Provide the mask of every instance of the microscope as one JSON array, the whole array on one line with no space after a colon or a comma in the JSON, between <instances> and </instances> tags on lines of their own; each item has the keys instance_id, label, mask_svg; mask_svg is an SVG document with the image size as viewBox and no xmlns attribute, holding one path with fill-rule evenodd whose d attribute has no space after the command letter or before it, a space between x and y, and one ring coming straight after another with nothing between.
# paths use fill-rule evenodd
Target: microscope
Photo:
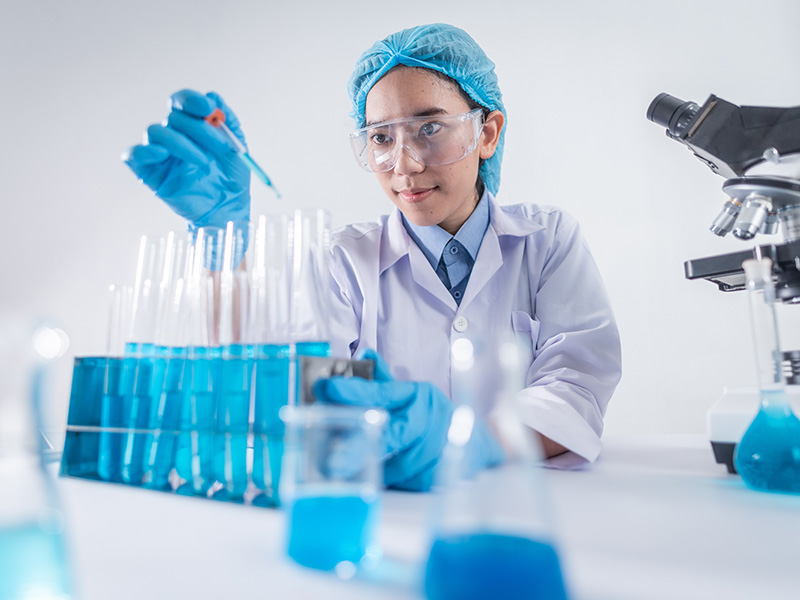
<instances>
[{"instance_id":1,"label":"microscope","mask_svg":"<svg viewBox=\"0 0 800 600\"><path fill-rule=\"evenodd\" d=\"M711 94L702 106L661 92L651 103L647 111L647 119L666 128L666 136L683 144L715 173L725 178L722 188L728 198L710 227L712 234L722 237L730 233L739 240L750 241L758 234L771 235L780 234L783 242L756 246L748 250L690 260L684 263L686 279L704 279L717 285L722 292L745 290L744 259L771 257L777 299L786 304L800 304L800 106L785 108L749 106L738 106ZM727 466L729 472L734 473L733 455L735 448L759 408L758 390L742 388L725 388L722 396L711 408L708 415L709 434L716 461ZM783 352L783 368L789 397L800 403L800 349Z\"/></svg>"}]
</instances>

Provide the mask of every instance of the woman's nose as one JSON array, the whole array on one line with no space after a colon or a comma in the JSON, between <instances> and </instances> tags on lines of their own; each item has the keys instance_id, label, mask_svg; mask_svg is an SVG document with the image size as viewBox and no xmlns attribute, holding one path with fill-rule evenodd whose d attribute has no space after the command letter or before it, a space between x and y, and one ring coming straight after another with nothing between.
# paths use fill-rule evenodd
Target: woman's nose
<instances>
[{"instance_id":1,"label":"woman's nose","mask_svg":"<svg viewBox=\"0 0 800 600\"><path fill-rule=\"evenodd\" d=\"M425 165L417 160L410 149L403 144L397 151L398 154L394 168L395 173L399 175L409 175L418 173L424 171Z\"/></svg>"}]
</instances>

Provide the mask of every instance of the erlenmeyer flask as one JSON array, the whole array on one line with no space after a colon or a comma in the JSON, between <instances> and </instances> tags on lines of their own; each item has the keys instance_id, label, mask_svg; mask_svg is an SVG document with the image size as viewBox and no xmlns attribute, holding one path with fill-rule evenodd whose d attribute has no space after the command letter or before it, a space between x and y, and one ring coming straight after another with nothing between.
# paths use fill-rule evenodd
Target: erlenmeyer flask
<instances>
[{"instance_id":1,"label":"erlenmeyer flask","mask_svg":"<svg viewBox=\"0 0 800 600\"><path fill-rule=\"evenodd\" d=\"M0 326L0 360L3 376L0 386L0 510L0 598L45 598L55 600L67 600L72 597L70 591L71 584L62 531L64 521L50 477L44 470L41 455L40 419L39 409L47 372L45 360L59 355L59 343L65 351L63 334L55 328L40 327L35 330L32 339L25 334L24 339L12 339L16 324L9 322ZM34 354L31 341L36 349Z\"/></svg>"},{"instance_id":2,"label":"erlenmeyer flask","mask_svg":"<svg viewBox=\"0 0 800 600\"><path fill-rule=\"evenodd\" d=\"M476 357L472 343L463 338L453 344L454 383L463 398L469 396L471 368L475 361L495 360L499 376L498 397L488 418L506 451L507 462L499 467L475 471L473 453L481 451L480 410L465 402L455 409L448 434L448 441L437 475L439 494L431 525L432 543L425 574L425 592L428 599L533 598L540 600L562 600L567 597L553 532L550 508L540 467L541 450L535 433L524 426L517 415L513 397L519 382L517 348L512 344L500 344Z\"/></svg>"},{"instance_id":3,"label":"erlenmeyer flask","mask_svg":"<svg viewBox=\"0 0 800 600\"><path fill-rule=\"evenodd\" d=\"M755 418L736 447L734 463L743 480L750 488L765 491L800 493L800 422L791 409L786 396L782 366L783 355L781 351L775 309L775 290L772 278L772 261L768 258L746 260L743 264L750 303L752 329L761 406Z\"/></svg>"}]
</instances>

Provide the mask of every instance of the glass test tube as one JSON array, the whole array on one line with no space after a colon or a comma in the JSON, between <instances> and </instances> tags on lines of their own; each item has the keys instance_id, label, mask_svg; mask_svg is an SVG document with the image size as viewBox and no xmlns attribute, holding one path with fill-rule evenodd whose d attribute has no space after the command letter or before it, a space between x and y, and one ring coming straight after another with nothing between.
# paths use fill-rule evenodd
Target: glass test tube
<instances>
[{"instance_id":1,"label":"glass test tube","mask_svg":"<svg viewBox=\"0 0 800 600\"><path fill-rule=\"evenodd\" d=\"M253 297L252 308L252 333L256 349L255 386L253 397L253 454L252 483L259 492L254 499L254 503L275 506L279 501L278 488L282 465L284 424L278 417L279 408L287 404L289 394L290 290L291 268L290 225L292 221L285 215L262 215L258 218L254 242L254 252L251 276Z\"/></svg>"},{"instance_id":2,"label":"glass test tube","mask_svg":"<svg viewBox=\"0 0 800 600\"><path fill-rule=\"evenodd\" d=\"M159 301L156 320L155 347L154 391L149 418L149 431L144 451L145 485L158 489L168 489L170 474L173 468L179 415L184 391L188 389L189 371L186 366L189 320L187 295L188 279L191 268L191 240L170 232L167 238L164 266L158 294Z\"/></svg>"},{"instance_id":3,"label":"glass test tube","mask_svg":"<svg viewBox=\"0 0 800 600\"><path fill-rule=\"evenodd\" d=\"M187 289L187 300L189 313L187 358L188 362L188 388L181 397L178 425L179 432L175 458L176 472L185 483L178 488L178 493L189 494L206 494L214 483L214 453L213 438L215 414L214 390L218 388L219 375L218 370L220 356L218 342L216 287L215 282L219 280L224 244L224 231L217 228L201 228L196 232Z\"/></svg>"},{"instance_id":4,"label":"glass test tube","mask_svg":"<svg viewBox=\"0 0 800 600\"><path fill-rule=\"evenodd\" d=\"M159 380L163 375L156 360L155 340L162 290L160 284L163 275L166 247L166 241L163 237L141 236L133 293L133 302L131 310L131 327L122 368L121 389L124 425L128 430L123 437L122 460L122 478L125 483L139 485L143 483L145 472L145 455L147 447L151 408L155 400L154 396L160 392Z\"/></svg>"},{"instance_id":5,"label":"glass test tube","mask_svg":"<svg viewBox=\"0 0 800 600\"><path fill-rule=\"evenodd\" d=\"M254 361L252 345L248 343L250 291L246 257L251 235L247 224L237 226L232 222L228 222L225 232L219 291L219 310L221 359L221 373L219 391L216 396L215 480L223 487L216 495L240 501L246 492L249 481L247 469L247 441L249 429L251 382Z\"/></svg>"},{"instance_id":6,"label":"glass test tube","mask_svg":"<svg viewBox=\"0 0 800 600\"><path fill-rule=\"evenodd\" d=\"M125 346L129 330L133 292L130 286L116 287L112 286L110 296L106 359L102 398L100 404L100 428L98 444L97 471L100 478L107 481L122 482L122 455L123 433L125 426L122 386Z\"/></svg>"}]
</instances>

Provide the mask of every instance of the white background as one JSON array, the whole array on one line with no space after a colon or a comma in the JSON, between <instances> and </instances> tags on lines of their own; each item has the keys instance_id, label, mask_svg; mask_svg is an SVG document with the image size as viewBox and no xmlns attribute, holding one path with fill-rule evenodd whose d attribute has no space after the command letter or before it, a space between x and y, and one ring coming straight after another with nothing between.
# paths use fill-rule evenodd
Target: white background
<instances>
[{"instance_id":1,"label":"white background","mask_svg":"<svg viewBox=\"0 0 800 600\"><path fill-rule=\"evenodd\" d=\"M746 296L720 293L711 283L683 279L684 260L749 248L752 244L712 236L706 229L724 201L720 179L644 117L650 101L661 91L702 103L711 92L738 105L791 106L800 104L800 4L794 0L645 2L641 0L577 1L468 0L377 2L347 0L306 2L240 0L212 1L3 0L0 15L0 103L3 125L0 146L1 250L0 316L29 319L48 317L68 331L72 341L55 398L66 404L71 356L104 353L108 284L132 281L139 235L183 229L184 223L137 181L120 159L121 152L139 141L146 126L165 117L167 96L182 87L219 91L240 117L253 154L285 194L283 209L322 207L332 212L334 225L373 219L392 208L371 176L357 169L347 143L349 102L345 86L357 57L374 41L400 29L422 23L449 22L466 29L495 61L509 116L500 203L530 201L561 206L579 219L608 287L621 330L624 356L623 379L607 413L607 432L695 433L705 431L705 413L725 385L750 385L754 379ZM253 182L253 213L276 211L272 195ZM785 337L800 333L800 308L782 317ZM800 342L786 340L785 347L800 348Z\"/></svg>"}]
</instances>

